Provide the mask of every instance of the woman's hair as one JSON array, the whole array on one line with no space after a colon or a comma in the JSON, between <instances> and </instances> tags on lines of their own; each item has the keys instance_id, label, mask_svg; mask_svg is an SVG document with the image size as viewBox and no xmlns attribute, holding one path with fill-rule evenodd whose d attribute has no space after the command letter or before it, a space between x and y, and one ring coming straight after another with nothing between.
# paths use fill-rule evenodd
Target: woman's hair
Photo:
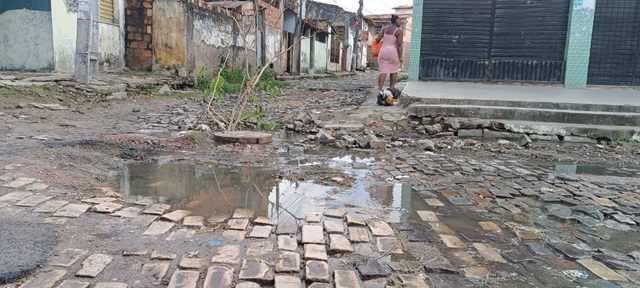
<instances>
[{"instance_id":1,"label":"woman's hair","mask_svg":"<svg viewBox=\"0 0 640 288\"><path fill-rule=\"evenodd\" d=\"M396 24L399 18L397 15L392 15L391 18L391 22L392 24Z\"/></svg>"}]
</instances>

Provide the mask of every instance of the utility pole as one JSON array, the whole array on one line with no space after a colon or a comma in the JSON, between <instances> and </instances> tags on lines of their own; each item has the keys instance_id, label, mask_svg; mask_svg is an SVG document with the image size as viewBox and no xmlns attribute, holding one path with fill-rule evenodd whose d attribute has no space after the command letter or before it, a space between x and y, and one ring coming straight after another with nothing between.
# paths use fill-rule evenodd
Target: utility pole
<instances>
[{"instance_id":1,"label":"utility pole","mask_svg":"<svg viewBox=\"0 0 640 288\"><path fill-rule=\"evenodd\" d=\"M360 46L361 40L363 21L363 0L359 0L359 10L358 8L356 23L357 23L354 44L353 58L351 68L353 73L360 66L359 63L360 62L359 58L360 52L362 49Z\"/></svg>"}]
</instances>

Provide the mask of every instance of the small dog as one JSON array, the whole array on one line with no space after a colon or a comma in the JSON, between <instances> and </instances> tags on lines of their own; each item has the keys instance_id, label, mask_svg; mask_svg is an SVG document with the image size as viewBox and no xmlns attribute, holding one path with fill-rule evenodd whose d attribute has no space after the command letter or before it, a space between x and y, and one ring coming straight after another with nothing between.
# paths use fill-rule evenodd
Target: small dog
<instances>
[{"instance_id":1,"label":"small dog","mask_svg":"<svg viewBox=\"0 0 640 288\"><path fill-rule=\"evenodd\" d=\"M386 88L386 89L382 91L378 94L377 103L378 105L385 106L392 106L396 105L399 100L399 95L400 97L401 92L400 90L393 88L395 89Z\"/></svg>"}]
</instances>

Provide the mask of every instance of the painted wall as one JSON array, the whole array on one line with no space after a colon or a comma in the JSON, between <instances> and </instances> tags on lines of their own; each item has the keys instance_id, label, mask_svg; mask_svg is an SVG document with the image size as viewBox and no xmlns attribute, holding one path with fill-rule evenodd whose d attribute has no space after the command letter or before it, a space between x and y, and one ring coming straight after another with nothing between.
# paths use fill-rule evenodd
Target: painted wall
<instances>
[{"instance_id":1,"label":"painted wall","mask_svg":"<svg viewBox=\"0 0 640 288\"><path fill-rule=\"evenodd\" d=\"M269 26L267 26L265 31L266 41L265 40L266 46L265 50L266 60L269 61L283 49L283 30ZM284 73L285 67L286 64L284 60L280 61L277 58L273 65L276 73L280 74ZM279 59L285 59L284 56Z\"/></svg>"},{"instance_id":2,"label":"painted wall","mask_svg":"<svg viewBox=\"0 0 640 288\"><path fill-rule=\"evenodd\" d=\"M310 63L312 55L311 52L311 43L312 39L308 37L304 37L301 41L301 48L300 65L301 73L308 73L311 69L311 63Z\"/></svg>"},{"instance_id":3,"label":"painted wall","mask_svg":"<svg viewBox=\"0 0 640 288\"><path fill-rule=\"evenodd\" d=\"M229 55L228 63L238 67L242 66L247 59L255 67L257 54L256 53L256 36L253 16L248 18L252 18L239 21L240 28L232 17L226 15L214 14L211 12L192 11L193 30L190 34L192 37L188 46L191 50L189 54L189 69L191 74L197 73L202 68L215 68L219 67L222 57ZM246 54L244 49L246 44L247 49Z\"/></svg>"},{"instance_id":4,"label":"painted wall","mask_svg":"<svg viewBox=\"0 0 640 288\"><path fill-rule=\"evenodd\" d=\"M179 1L162 0L158 0L153 2L153 16L154 20L152 34L153 41L152 45L153 53L153 71L174 71L181 68L186 68L187 62L187 46L188 16L185 4Z\"/></svg>"},{"instance_id":5,"label":"painted wall","mask_svg":"<svg viewBox=\"0 0 640 288\"><path fill-rule=\"evenodd\" d=\"M23 0L25 1L4 1L0 2L0 42L0 70L19 70L42 71L49 71L54 69L53 36L51 9L50 1Z\"/></svg>"},{"instance_id":6,"label":"painted wall","mask_svg":"<svg viewBox=\"0 0 640 288\"><path fill-rule=\"evenodd\" d=\"M315 41L314 54L314 65L313 70L320 72L321 71L323 72L327 70L328 54L327 52L328 46L326 43Z\"/></svg>"},{"instance_id":7,"label":"painted wall","mask_svg":"<svg viewBox=\"0 0 640 288\"><path fill-rule=\"evenodd\" d=\"M75 64L76 39L77 29L77 0L51 0L51 7L53 38L53 49L55 65L55 70L66 72L73 71ZM101 70L105 70L116 69L124 66L124 10L125 0L114 0L116 16L116 24L99 23L99 51L100 55L99 64Z\"/></svg>"}]
</instances>

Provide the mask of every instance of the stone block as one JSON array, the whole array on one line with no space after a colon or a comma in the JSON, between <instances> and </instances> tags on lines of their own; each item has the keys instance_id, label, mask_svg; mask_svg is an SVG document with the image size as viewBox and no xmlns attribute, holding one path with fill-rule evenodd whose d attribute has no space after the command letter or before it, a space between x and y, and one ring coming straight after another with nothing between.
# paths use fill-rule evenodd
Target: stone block
<instances>
[{"instance_id":1,"label":"stone block","mask_svg":"<svg viewBox=\"0 0 640 288\"><path fill-rule=\"evenodd\" d=\"M198 281L200 276L200 273L196 271L183 271L177 270L179 271L174 272L168 284L168 288L197 288Z\"/></svg>"},{"instance_id":2,"label":"stone block","mask_svg":"<svg viewBox=\"0 0 640 288\"><path fill-rule=\"evenodd\" d=\"M204 283L202 288L229 288L233 287L234 273L234 269L222 266L213 266L208 268Z\"/></svg>"},{"instance_id":3,"label":"stone block","mask_svg":"<svg viewBox=\"0 0 640 288\"><path fill-rule=\"evenodd\" d=\"M345 236L338 234L331 234L330 236L329 234L330 241L329 250L333 252L340 253L349 252L353 252L353 248L350 242Z\"/></svg>"},{"instance_id":4,"label":"stone block","mask_svg":"<svg viewBox=\"0 0 640 288\"><path fill-rule=\"evenodd\" d=\"M300 272L300 268L301 258L299 254L294 252L282 252L276 260L275 271L279 273L287 273Z\"/></svg>"},{"instance_id":5,"label":"stone block","mask_svg":"<svg viewBox=\"0 0 640 288\"><path fill-rule=\"evenodd\" d=\"M94 278L105 269L108 264L113 260L113 256L102 254L93 254L86 259L82 264L82 268L75 275L78 277L87 277Z\"/></svg>"},{"instance_id":6,"label":"stone block","mask_svg":"<svg viewBox=\"0 0 640 288\"><path fill-rule=\"evenodd\" d=\"M306 262L306 266L305 270L306 280L313 282L330 282L330 276L329 267L327 263L328 262L311 260Z\"/></svg>"},{"instance_id":7,"label":"stone block","mask_svg":"<svg viewBox=\"0 0 640 288\"><path fill-rule=\"evenodd\" d=\"M302 227L302 243L305 244L325 244L324 232L322 227L318 226L314 226L306 225Z\"/></svg>"},{"instance_id":8,"label":"stone block","mask_svg":"<svg viewBox=\"0 0 640 288\"><path fill-rule=\"evenodd\" d=\"M327 261L328 259L327 252L326 248L324 244L320 245L312 244L306 244L304 247L305 253L304 255L305 259L310 260L316 260Z\"/></svg>"}]
</instances>

